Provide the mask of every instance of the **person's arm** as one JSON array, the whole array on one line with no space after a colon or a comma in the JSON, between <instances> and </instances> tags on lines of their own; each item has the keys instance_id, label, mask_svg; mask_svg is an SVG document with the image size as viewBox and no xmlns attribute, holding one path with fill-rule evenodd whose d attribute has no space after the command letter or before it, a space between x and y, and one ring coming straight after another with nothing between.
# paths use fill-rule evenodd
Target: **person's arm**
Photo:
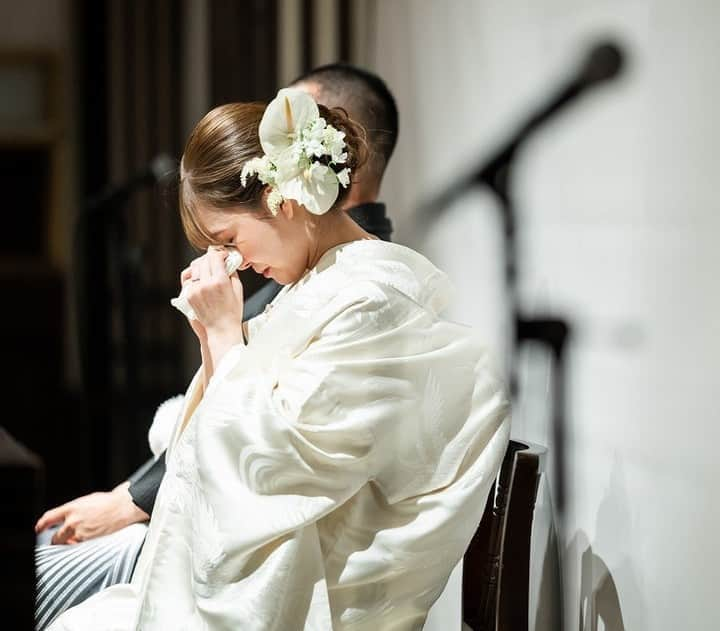
<instances>
[{"instance_id":1,"label":"person's arm","mask_svg":"<svg viewBox=\"0 0 720 631\"><path fill-rule=\"evenodd\" d=\"M432 312L420 309L412 300L397 298L392 289L365 283L336 293L331 301L300 317L287 310L268 323L263 335L287 335L289 345L273 355L273 362L257 362L254 349L238 343L215 362L215 375L206 391L193 433L194 446L177 459L179 484L169 487L172 505L180 506L193 532L192 568L195 585L232 584L232 602L275 602L279 591L286 596L278 610L278 627L292 625L283 612L306 611L318 628L332 627L325 581L324 544L337 554L321 531L334 521L324 519L343 506L371 481L378 494L393 503L454 484L458 491L448 503L460 502L464 510L439 510L451 524L457 514L467 530L455 538L457 559L477 520L474 513L482 507L505 446L485 448L505 425L506 403L496 383L478 367L481 351L461 327L438 322ZM235 629L251 625L256 611L215 601L209 607L204 592L198 614ZM424 535L428 545L406 550L416 568L432 567L441 535ZM349 508L355 521L365 505L361 502ZM370 503L366 521L373 524L375 504ZM342 517L335 526L344 529Z\"/></svg>"},{"instance_id":2,"label":"person's arm","mask_svg":"<svg viewBox=\"0 0 720 631\"><path fill-rule=\"evenodd\" d=\"M135 472L125 481L110 492L102 492L90 494L49 510L36 522L35 531L39 533L52 526L63 524L61 528L53 534L52 543L75 543L102 535L107 535L131 524L148 520L152 512L156 497L165 472L165 451L156 458L152 458Z\"/></svg>"},{"instance_id":3,"label":"person's arm","mask_svg":"<svg viewBox=\"0 0 720 631\"><path fill-rule=\"evenodd\" d=\"M34 532L39 533L51 526L62 524L52 538L52 544L76 543L103 535L110 534L128 525L148 520L150 516L141 508L135 504L129 492L129 482L125 481L109 492L96 492L75 499L45 512L36 523Z\"/></svg>"},{"instance_id":4,"label":"person's arm","mask_svg":"<svg viewBox=\"0 0 720 631\"><path fill-rule=\"evenodd\" d=\"M164 451L155 459L150 461L138 471L135 475L130 477L129 493L134 503L149 516L151 516L159 488L166 471L165 453ZM273 281L269 281L252 296L246 301L242 319L247 321L261 312L272 300L283 287ZM209 368L208 374L212 375L212 367L210 363L209 351L206 339L202 335L203 331L195 331L200 333L201 347L201 353L204 368ZM209 376L204 377L204 386L209 382Z\"/></svg>"},{"instance_id":5,"label":"person's arm","mask_svg":"<svg viewBox=\"0 0 720 631\"><path fill-rule=\"evenodd\" d=\"M191 262L191 266L181 273L181 284L188 283L187 292L187 299L197 315L197 319L189 322L200 342L202 362L204 391L206 390L218 364L230 348L239 343L245 342L242 326L244 306L244 295L242 285L236 273L228 276L225 271L225 259L227 252L217 249L210 249L206 254Z\"/></svg>"},{"instance_id":6,"label":"person's arm","mask_svg":"<svg viewBox=\"0 0 720 631\"><path fill-rule=\"evenodd\" d=\"M145 514L151 517L158 491L166 470L165 459L165 452L163 452L153 463L136 478L131 481L128 490L132 500Z\"/></svg>"},{"instance_id":7,"label":"person's arm","mask_svg":"<svg viewBox=\"0 0 720 631\"><path fill-rule=\"evenodd\" d=\"M205 394L202 415L197 418L194 457L178 460L178 476L184 483L171 487L192 526L196 544L193 550L193 571L196 584L232 582L234 597L272 601L272 594L284 589L283 611L318 609L311 616L321 628L330 628L332 621L321 612L327 604L316 522L352 497L369 478L369 466L375 435L371 430L375 419L371 410L360 423L348 418L343 409L330 410L339 391L333 386L328 398L315 392L324 392L326 368L337 366L334 361L325 362L322 356L327 350L316 345L320 358L311 351L288 363L277 381L253 367L226 374L229 365L243 366L248 347L238 344L215 365L216 373ZM256 615L250 607L229 607L213 602L213 621L221 620L229 629L249 626ZM291 623L281 612L278 626L285 628ZM361 394L373 396L371 383ZM204 608L198 609L199 616L207 615Z\"/></svg>"}]
</instances>

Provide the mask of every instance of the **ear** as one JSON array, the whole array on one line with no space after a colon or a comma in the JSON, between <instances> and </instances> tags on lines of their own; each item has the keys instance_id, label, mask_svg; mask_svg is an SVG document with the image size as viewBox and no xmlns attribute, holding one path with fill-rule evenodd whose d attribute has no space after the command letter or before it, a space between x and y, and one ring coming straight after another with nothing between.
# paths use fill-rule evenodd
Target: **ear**
<instances>
[{"instance_id":1,"label":"ear","mask_svg":"<svg viewBox=\"0 0 720 631\"><path fill-rule=\"evenodd\" d=\"M285 215L287 219L292 220L294 216L297 211L296 206L297 201L288 199L284 199L279 208L281 212Z\"/></svg>"},{"instance_id":2,"label":"ear","mask_svg":"<svg viewBox=\"0 0 720 631\"><path fill-rule=\"evenodd\" d=\"M278 207L277 211L274 214L271 210L268 202L272 189L270 186L265 186L261 198L261 207L269 216L277 216L281 212L288 218L292 218L293 214L293 210L285 207L289 204L288 200L283 200Z\"/></svg>"}]
</instances>

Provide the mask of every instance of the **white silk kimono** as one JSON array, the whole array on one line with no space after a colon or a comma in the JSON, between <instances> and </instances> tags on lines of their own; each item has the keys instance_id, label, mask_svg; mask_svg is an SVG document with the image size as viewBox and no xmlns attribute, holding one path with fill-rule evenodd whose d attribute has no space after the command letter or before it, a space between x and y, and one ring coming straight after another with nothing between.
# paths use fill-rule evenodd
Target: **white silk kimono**
<instances>
[{"instance_id":1,"label":"white silk kimono","mask_svg":"<svg viewBox=\"0 0 720 631\"><path fill-rule=\"evenodd\" d=\"M51 627L51 631L154 630L326 631L330 629L384 631L419 629L472 537L505 451L509 432L508 403L490 369L487 354L468 328L439 319L449 285L444 275L420 254L401 246L378 241L357 241L331 249L298 283L284 288L265 312L249 323L249 344L236 346L222 359L204 395L197 375L190 386L167 451L167 472L158 495L146 541L130 584L111 587L64 613Z\"/></svg>"}]
</instances>

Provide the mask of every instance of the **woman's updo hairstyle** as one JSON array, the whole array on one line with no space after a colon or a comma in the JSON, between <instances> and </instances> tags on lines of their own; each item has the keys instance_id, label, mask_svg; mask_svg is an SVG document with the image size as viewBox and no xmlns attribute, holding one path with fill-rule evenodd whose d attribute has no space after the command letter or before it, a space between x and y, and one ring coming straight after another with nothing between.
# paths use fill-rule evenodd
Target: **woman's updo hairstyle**
<instances>
[{"instance_id":1,"label":"woman's updo hairstyle","mask_svg":"<svg viewBox=\"0 0 720 631\"><path fill-rule=\"evenodd\" d=\"M216 208L246 206L249 211L271 214L262 198L266 187L255 174L247 178L245 187L241 182L242 167L248 160L264 155L257 132L267 105L260 103L230 103L214 108L201 119L192 132L186 144L180 166L179 201L182 225L190 243L201 250L217 243L197 219L196 206L200 203ZM326 122L345 134L347 162L331 166L337 172L348 166L352 174L366 163L368 152L365 129L351 119L342 108L328 108L319 104L319 112ZM339 207L347 195L348 188L341 187L332 209ZM328 156L318 160L328 165Z\"/></svg>"}]
</instances>

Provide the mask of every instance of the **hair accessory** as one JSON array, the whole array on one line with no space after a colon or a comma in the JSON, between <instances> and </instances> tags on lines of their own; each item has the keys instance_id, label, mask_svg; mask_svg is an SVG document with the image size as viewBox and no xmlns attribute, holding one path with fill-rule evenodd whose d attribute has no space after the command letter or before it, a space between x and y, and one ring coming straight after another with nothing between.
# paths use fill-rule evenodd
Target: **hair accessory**
<instances>
[{"instance_id":1,"label":"hair accessory","mask_svg":"<svg viewBox=\"0 0 720 631\"><path fill-rule=\"evenodd\" d=\"M331 125L320 115L317 104L309 94L296 88L284 88L279 91L275 99L267 106L259 127L259 137L265 155L246 161L241 172L241 185L246 186L248 177L254 175L271 188L267 202L272 213L276 216L280 204L286 199L294 199L314 214L321 215L327 212L335 202L339 193L339 186L348 187L350 170L347 166L336 173L332 166L343 164L347 161L345 134Z\"/></svg>"}]
</instances>

